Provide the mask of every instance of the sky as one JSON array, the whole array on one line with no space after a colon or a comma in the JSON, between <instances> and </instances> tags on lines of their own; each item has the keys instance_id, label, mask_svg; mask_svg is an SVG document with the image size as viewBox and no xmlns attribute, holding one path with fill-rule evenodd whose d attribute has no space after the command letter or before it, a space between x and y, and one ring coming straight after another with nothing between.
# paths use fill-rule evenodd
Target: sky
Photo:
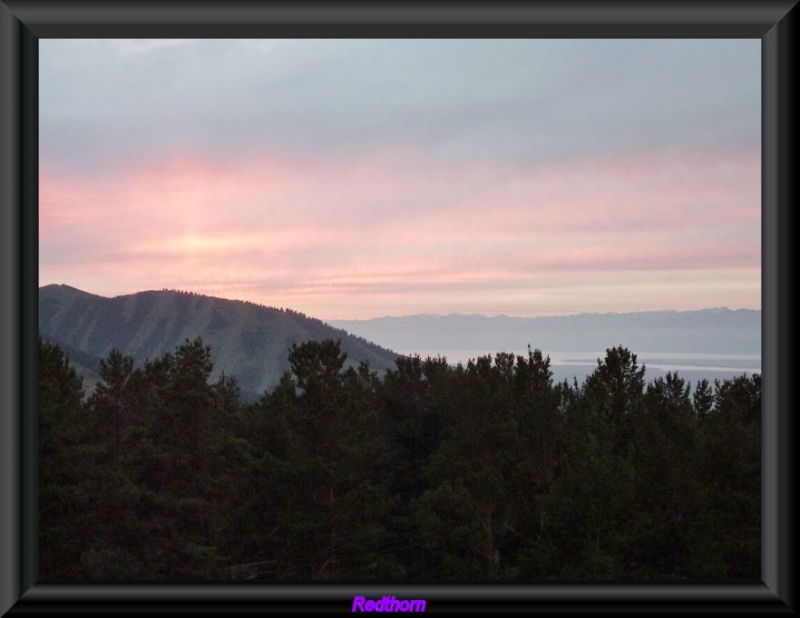
<instances>
[{"instance_id":1,"label":"sky","mask_svg":"<svg viewBox=\"0 0 800 618\"><path fill-rule=\"evenodd\" d=\"M166 288L289 308L326 320L451 313L528 316L719 307L761 309L761 44L759 39L434 40L172 40L40 39L39 286L61 282L105 297Z\"/></svg>"}]
</instances>

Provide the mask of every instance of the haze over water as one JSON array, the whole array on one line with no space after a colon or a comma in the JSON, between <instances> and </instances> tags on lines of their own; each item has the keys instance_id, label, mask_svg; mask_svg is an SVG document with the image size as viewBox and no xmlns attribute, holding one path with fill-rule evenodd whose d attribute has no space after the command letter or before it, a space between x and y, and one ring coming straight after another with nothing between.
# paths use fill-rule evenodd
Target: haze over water
<instances>
[{"instance_id":1,"label":"haze over water","mask_svg":"<svg viewBox=\"0 0 800 618\"><path fill-rule=\"evenodd\" d=\"M664 375L668 372L676 372L682 377L693 384L702 379L707 379L712 385L715 378L722 380L744 374L749 375L761 372L761 356L753 354L715 354L637 351L631 350L636 353L639 366L645 365L646 369L645 377L648 381ZM605 359L605 351L552 351L542 350L543 356L550 357L550 367L555 381L562 381L566 379L571 383L574 376L580 384L597 366L597 360ZM401 354L412 356L419 355L422 359L444 357L452 366L460 363L465 366L471 360L491 354L493 359L499 352L509 352L527 358L528 349L516 350L481 351L475 350L440 350L416 349L394 350Z\"/></svg>"}]
</instances>

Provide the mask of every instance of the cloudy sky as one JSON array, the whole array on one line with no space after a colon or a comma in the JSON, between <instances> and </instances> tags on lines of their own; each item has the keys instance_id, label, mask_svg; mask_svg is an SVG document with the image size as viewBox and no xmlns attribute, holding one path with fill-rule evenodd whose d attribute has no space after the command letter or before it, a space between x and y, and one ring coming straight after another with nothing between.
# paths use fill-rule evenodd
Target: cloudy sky
<instances>
[{"instance_id":1,"label":"cloudy sky","mask_svg":"<svg viewBox=\"0 0 800 618\"><path fill-rule=\"evenodd\" d=\"M106 297L166 287L290 308L324 319L453 312L525 316L716 307L760 308L760 40L44 40L40 41L40 179L39 284L65 283Z\"/></svg>"}]
</instances>

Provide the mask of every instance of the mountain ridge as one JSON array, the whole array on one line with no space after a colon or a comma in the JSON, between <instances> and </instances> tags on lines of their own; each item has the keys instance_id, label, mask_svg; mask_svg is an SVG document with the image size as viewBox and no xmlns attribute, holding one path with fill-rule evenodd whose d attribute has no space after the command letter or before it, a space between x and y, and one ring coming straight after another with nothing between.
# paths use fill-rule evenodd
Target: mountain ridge
<instances>
[{"instance_id":1,"label":"mountain ridge","mask_svg":"<svg viewBox=\"0 0 800 618\"><path fill-rule=\"evenodd\" d=\"M273 388L284 371L289 369L288 356L291 345L308 340L341 339L351 367L365 360L379 373L392 368L398 355L439 349L443 353L454 350L483 350L487 353L531 347L545 352L603 350L620 344L633 351L731 353L760 354L761 310L718 307L686 311L670 309L621 313L612 312L530 317L454 313L380 317L363 320L321 320L290 309L270 307L246 300L220 298L182 290L162 289L105 297L64 284L50 284L39 288L39 334L68 350L90 384L97 383L99 359L107 356L113 346L132 357L138 365L171 351L185 340L200 336L212 348L213 379L223 373L235 376L245 396L251 399Z\"/></svg>"},{"instance_id":2,"label":"mountain ridge","mask_svg":"<svg viewBox=\"0 0 800 618\"><path fill-rule=\"evenodd\" d=\"M632 350L665 352L730 354L735 353L761 354L761 310L714 308L686 311L666 310L620 313L584 313L568 315L527 317L501 316L484 316L479 314L419 315L375 318L367 320L332 320L328 323L403 353L413 349L470 350L484 349L488 352L521 348L528 344L543 351L564 351L603 350L616 345L622 345Z\"/></svg>"},{"instance_id":3,"label":"mountain ridge","mask_svg":"<svg viewBox=\"0 0 800 618\"><path fill-rule=\"evenodd\" d=\"M350 367L367 360L371 369L381 372L393 367L397 355L392 351L316 319L290 309L279 309L245 301L231 300L176 290L150 290L112 297L103 297L63 284L52 284L39 288L39 335L67 348L98 358L105 358L114 346L139 364L172 351L187 339L202 338L204 344L212 346L213 380L223 373L235 376L242 390L253 396L272 389L289 366L288 357L291 346L309 340L340 339Z\"/></svg>"},{"instance_id":4,"label":"mountain ridge","mask_svg":"<svg viewBox=\"0 0 800 618\"><path fill-rule=\"evenodd\" d=\"M403 315L387 315L370 318L350 318L324 320L329 323L360 322L372 322L382 320L399 320L413 318L430 318L434 319L453 318L481 318L489 320L495 319L530 320L558 318L569 318L587 316L639 316L657 314L697 314L749 312L761 313L760 309L741 308L731 309L726 306L718 306L699 309L685 310L665 309L642 311L618 312L585 312L554 314L535 316L517 316L504 314L488 315L477 313L468 313L452 312L444 314L428 313L422 313Z\"/></svg>"}]
</instances>

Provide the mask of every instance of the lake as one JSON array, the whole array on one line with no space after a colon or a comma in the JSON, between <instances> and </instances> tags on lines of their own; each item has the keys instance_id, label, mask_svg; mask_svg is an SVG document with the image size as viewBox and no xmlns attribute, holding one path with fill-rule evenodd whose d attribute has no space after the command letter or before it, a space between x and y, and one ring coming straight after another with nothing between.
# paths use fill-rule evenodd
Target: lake
<instances>
[{"instance_id":1,"label":"lake","mask_svg":"<svg viewBox=\"0 0 800 618\"><path fill-rule=\"evenodd\" d=\"M645 378L649 381L656 378L665 376L667 372L675 372L691 383L706 379L713 384L715 379L723 380L744 374L749 375L761 372L761 356L749 354L717 354L658 352L636 352L638 365L646 367ZM597 360L605 358L605 351L543 351L543 355L550 357L554 380L559 381L566 379L571 382L574 376L580 384L597 366ZM497 351L455 350L400 350L399 353L407 355L418 354L422 358L442 356L452 365L460 363L465 364L471 359L490 354L494 357ZM528 352L526 348L522 350L500 350L527 357Z\"/></svg>"}]
</instances>

